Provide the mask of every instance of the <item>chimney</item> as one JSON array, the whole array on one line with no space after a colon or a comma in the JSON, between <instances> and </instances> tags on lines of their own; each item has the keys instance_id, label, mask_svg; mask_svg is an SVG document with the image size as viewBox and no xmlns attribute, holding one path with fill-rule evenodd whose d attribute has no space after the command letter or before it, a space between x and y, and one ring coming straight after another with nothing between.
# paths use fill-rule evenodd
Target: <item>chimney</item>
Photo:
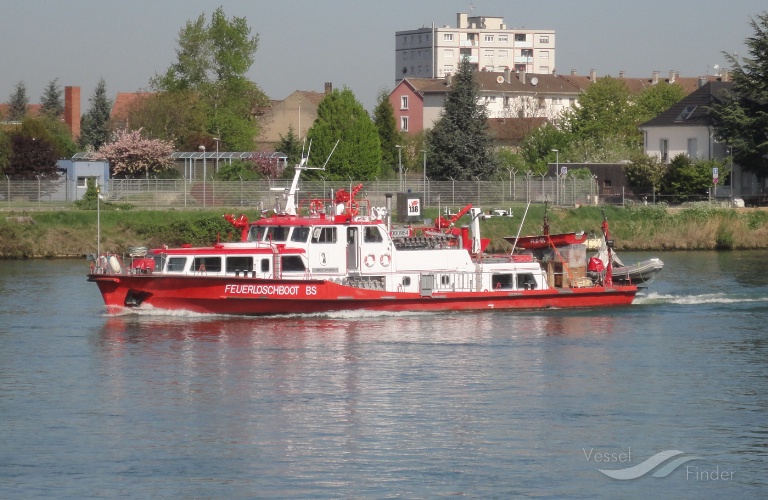
<instances>
[{"instance_id":1,"label":"chimney","mask_svg":"<svg viewBox=\"0 0 768 500\"><path fill-rule=\"evenodd\" d=\"M707 77L705 76L700 76L698 80L698 87L700 88L704 86L707 82Z\"/></svg>"},{"instance_id":2,"label":"chimney","mask_svg":"<svg viewBox=\"0 0 768 500\"><path fill-rule=\"evenodd\" d=\"M570 75L572 76L576 76L577 74L577 70L575 69L571 69L570 71Z\"/></svg>"},{"instance_id":3,"label":"chimney","mask_svg":"<svg viewBox=\"0 0 768 500\"><path fill-rule=\"evenodd\" d=\"M653 71L652 74L652 79L651 81L652 85L656 85L658 83L659 75L659 71Z\"/></svg>"},{"instance_id":4,"label":"chimney","mask_svg":"<svg viewBox=\"0 0 768 500\"><path fill-rule=\"evenodd\" d=\"M445 76L445 82L446 86L450 87L452 84L452 74L450 73L446 73Z\"/></svg>"},{"instance_id":5,"label":"chimney","mask_svg":"<svg viewBox=\"0 0 768 500\"><path fill-rule=\"evenodd\" d=\"M333 87L332 82L325 82L325 94L328 95L332 93L333 91Z\"/></svg>"},{"instance_id":6,"label":"chimney","mask_svg":"<svg viewBox=\"0 0 768 500\"><path fill-rule=\"evenodd\" d=\"M670 70L669 73L668 83L672 84L673 83L675 82L676 77L676 73L674 70Z\"/></svg>"},{"instance_id":7,"label":"chimney","mask_svg":"<svg viewBox=\"0 0 768 500\"><path fill-rule=\"evenodd\" d=\"M80 87L65 86L64 120L71 130L73 140L77 140L80 134L80 130L81 112L80 114L81 100Z\"/></svg>"},{"instance_id":8,"label":"chimney","mask_svg":"<svg viewBox=\"0 0 768 500\"><path fill-rule=\"evenodd\" d=\"M590 81L594 83L596 80L596 70L594 69L590 69L590 72L589 77Z\"/></svg>"},{"instance_id":9,"label":"chimney","mask_svg":"<svg viewBox=\"0 0 768 500\"><path fill-rule=\"evenodd\" d=\"M521 70L518 76L521 83L524 84L526 83L526 72L525 70Z\"/></svg>"},{"instance_id":10,"label":"chimney","mask_svg":"<svg viewBox=\"0 0 768 500\"><path fill-rule=\"evenodd\" d=\"M468 15L465 13L457 13L457 28L459 29L463 29L468 27Z\"/></svg>"},{"instance_id":11,"label":"chimney","mask_svg":"<svg viewBox=\"0 0 768 500\"><path fill-rule=\"evenodd\" d=\"M511 69L508 67L506 67L504 71L504 78L506 83L510 83L511 81Z\"/></svg>"},{"instance_id":12,"label":"chimney","mask_svg":"<svg viewBox=\"0 0 768 500\"><path fill-rule=\"evenodd\" d=\"M623 70L622 69L619 73L619 78L621 79L625 78L625 71Z\"/></svg>"}]
</instances>

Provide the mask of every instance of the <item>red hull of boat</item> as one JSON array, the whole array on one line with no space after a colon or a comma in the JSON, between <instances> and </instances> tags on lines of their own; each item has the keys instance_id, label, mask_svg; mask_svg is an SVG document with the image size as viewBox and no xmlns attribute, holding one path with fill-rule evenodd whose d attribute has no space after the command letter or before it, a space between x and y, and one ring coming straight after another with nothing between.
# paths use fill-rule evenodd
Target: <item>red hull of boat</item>
<instances>
[{"instance_id":1,"label":"red hull of boat","mask_svg":"<svg viewBox=\"0 0 768 500\"><path fill-rule=\"evenodd\" d=\"M548 248L550 245L550 239L554 246L559 247L574 244L584 243L587 238L587 234L583 233L578 235L575 233L563 233L559 234L553 234L549 235L549 239L544 235L521 237L517 239L516 247L524 249L537 249ZM515 244L516 237L503 237L508 243Z\"/></svg>"},{"instance_id":2,"label":"red hull of boat","mask_svg":"<svg viewBox=\"0 0 768 500\"><path fill-rule=\"evenodd\" d=\"M224 277L220 278L184 276L177 277L144 275L110 275L92 274L87 278L99 287L109 313L119 313L131 308L142 307L170 310L181 310L202 313L237 315L299 314L362 310L398 312L405 311L454 311L504 309L580 308L630 305L637 292L636 286L594 287L521 291L495 290L481 293L436 291L430 296L424 297L417 293L398 293L350 287L319 280L267 280Z\"/></svg>"}]
</instances>

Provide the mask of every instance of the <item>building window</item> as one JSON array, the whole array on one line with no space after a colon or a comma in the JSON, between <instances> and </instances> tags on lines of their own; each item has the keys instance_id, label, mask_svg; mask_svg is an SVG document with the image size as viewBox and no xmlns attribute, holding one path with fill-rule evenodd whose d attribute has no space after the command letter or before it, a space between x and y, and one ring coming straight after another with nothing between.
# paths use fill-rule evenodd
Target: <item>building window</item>
<instances>
[{"instance_id":1,"label":"building window","mask_svg":"<svg viewBox=\"0 0 768 500\"><path fill-rule=\"evenodd\" d=\"M539 38L539 43L544 44L549 44L549 37L547 36L543 36Z\"/></svg>"},{"instance_id":2,"label":"building window","mask_svg":"<svg viewBox=\"0 0 768 500\"><path fill-rule=\"evenodd\" d=\"M454 39L454 35L451 33L444 33L443 38L444 41L453 41Z\"/></svg>"},{"instance_id":3,"label":"building window","mask_svg":"<svg viewBox=\"0 0 768 500\"><path fill-rule=\"evenodd\" d=\"M494 42L494 36L489 34L486 34L484 39L486 43L487 42Z\"/></svg>"},{"instance_id":4,"label":"building window","mask_svg":"<svg viewBox=\"0 0 768 500\"><path fill-rule=\"evenodd\" d=\"M408 131L408 117L403 116L403 117L400 118L400 130L406 132Z\"/></svg>"},{"instance_id":5,"label":"building window","mask_svg":"<svg viewBox=\"0 0 768 500\"><path fill-rule=\"evenodd\" d=\"M501 43L508 43L508 36L506 35L499 35L498 40Z\"/></svg>"},{"instance_id":6,"label":"building window","mask_svg":"<svg viewBox=\"0 0 768 500\"><path fill-rule=\"evenodd\" d=\"M519 34L515 34L515 41L518 42L524 42L527 40L527 36L526 34L518 33Z\"/></svg>"},{"instance_id":7,"label":"building window","mask_svg":"<svg viewBox=\"0 0 768 500\"><path fill-rule=\"evenodd\" d=\"M692 159L697 159L698 157L698 149L697 138L689 138L687 141L688 152L688 156Z\"/></svg>"},{"instance_id":8,"label":"building window","mask_svg":"<svg viewBox=\"0 0 768 500\"><path fill-rule=\"evenodd\" d=\"M454 57L454 53L453 49L445 49L443 52L445 60L446 59L451 59Z\"/></svg>"},{"instance_id":9,"label":"building window","mask_svg":"<svg viewBox=\"0 0 768 500\"><path fill-rule=\"evenodd\" d=\"M499 50L498 55L499 58L504 58L504 59L508 58L508 51L506 50Z\"/></svg>"},{"instance_id":10,"label":"building window","mask_svg":"<svg viewBox=\"0 0 768 500\"><path fill-rule=\"evenodd\" d=\"M89 184L94 185L97 181L97 177L78 177L77 180L77 187L80 188L87 188Z\"/></svg>"},{"instance_id":11,"label":"building window","mask_svg":"<svg viewBox=\"0 0 768 500\"><path fill-rule=\"evenodd\" d=\"M403 37L402 38L402 43L403 45L407 44L407 37L405 36Z\"/></svg>"},{"instance_id":12,"label":"building window","mask_svg":"<svg viewBox=\"0 0 768 500\"><path fill-rule=\"evenodd\" d=\"M485 50L484 53L484 57L491 58L494 56L494 51L492 50Z\"/></svg>"},{"instance_id":13,"label":"building window","mask_svg":"<svg viewBox=\"0 0 768 500\"><path fill-rule=\"evenodd\" d=\"M522 57L530 58L533 57L533 50L531 49L522 49L521 53Z\"/></svg>"},{"instance_id":14,"label":"building window","mask_svg":"<svg viewBox=\"0 0 768 500\"><path fill-rule=\"evenodd\" d=\"M539 53L540 55L540 59L549 59L549 55L550 55L549 51L541 51Z\"/></svg>"},{"instance_id":15,"label":"building window","mask_svg":"<svg viewBox=\"0 0 768 500\"><path fill-rule=\"evenodd\" d=\"M669 160L669 150L668 139L660 139L660 154L661 162L666 164Z\"/></svg>"},{"instance_id":16,"label":"building window","mask_svg":"<svg viewBox=\"0 0 768 500\"><path fill-rule=\"evenodd\" d=\"M446 74L452 74L454 70L454 66L452 65L445 65L443 69L443 73Z\"/></svg>"}]
</instances>

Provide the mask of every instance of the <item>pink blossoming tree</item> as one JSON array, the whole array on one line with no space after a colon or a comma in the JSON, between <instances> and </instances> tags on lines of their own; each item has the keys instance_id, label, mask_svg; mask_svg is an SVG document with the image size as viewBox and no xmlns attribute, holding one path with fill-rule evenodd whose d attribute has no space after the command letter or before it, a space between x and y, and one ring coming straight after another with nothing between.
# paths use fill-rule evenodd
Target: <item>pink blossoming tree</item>
<instances>
[{"instance_id":1,"label":"pink blossoming tree","mask_svg":"<svg viewBox=\"0 0 768 500\"><path fill-rule=\"evenodd\" d=\"M109 162L112 176L118 178L138 178L161 172L171 167L174 162L170 155L175 149L172 142L158 139L146 139L141 136L141 129L131 131L121 130L116 132L114 140L106 144L93 154L94 158L107 160Z\"/></svg>"}]
</instances>

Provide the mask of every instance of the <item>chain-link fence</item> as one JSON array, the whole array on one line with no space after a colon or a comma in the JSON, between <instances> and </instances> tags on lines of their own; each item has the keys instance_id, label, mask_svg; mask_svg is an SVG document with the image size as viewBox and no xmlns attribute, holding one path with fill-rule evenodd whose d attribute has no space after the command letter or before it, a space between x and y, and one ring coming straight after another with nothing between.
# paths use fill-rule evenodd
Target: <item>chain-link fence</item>
<instances>
[{"instance_id":1,"label":"chain-link fence","mask_svg":"<svg viewBox=\"0 0 768 500\"><path fill-rule=\"evenodd\" d=\"M154 179L112 179L101 188L106 202L121 203L144 209L194 209L224 207L247 207L263 210L285 205L283 195L290 188L291 180L230 181L178 179L174 180ZM569 206L600 203L596 186L591 180L561 179L531 175L517 176L497 181L437 181L418 179L403 179L403 191L422 194L425 207L461 207L471 204L487 210L506 207L511 204L530 202ZM61 209L69 207L85 193L86 187L72 180L6 180L0 186L0 209L9 210ZM369 199L372 206L385 206L386 194L400 191L400 180L348 181L303 180L298 183L297 205L304 208L314 199L332 199L335 192L341 189L350 191L360 184L364 185L357 197Z\"/></svg>"}]
</instances>

